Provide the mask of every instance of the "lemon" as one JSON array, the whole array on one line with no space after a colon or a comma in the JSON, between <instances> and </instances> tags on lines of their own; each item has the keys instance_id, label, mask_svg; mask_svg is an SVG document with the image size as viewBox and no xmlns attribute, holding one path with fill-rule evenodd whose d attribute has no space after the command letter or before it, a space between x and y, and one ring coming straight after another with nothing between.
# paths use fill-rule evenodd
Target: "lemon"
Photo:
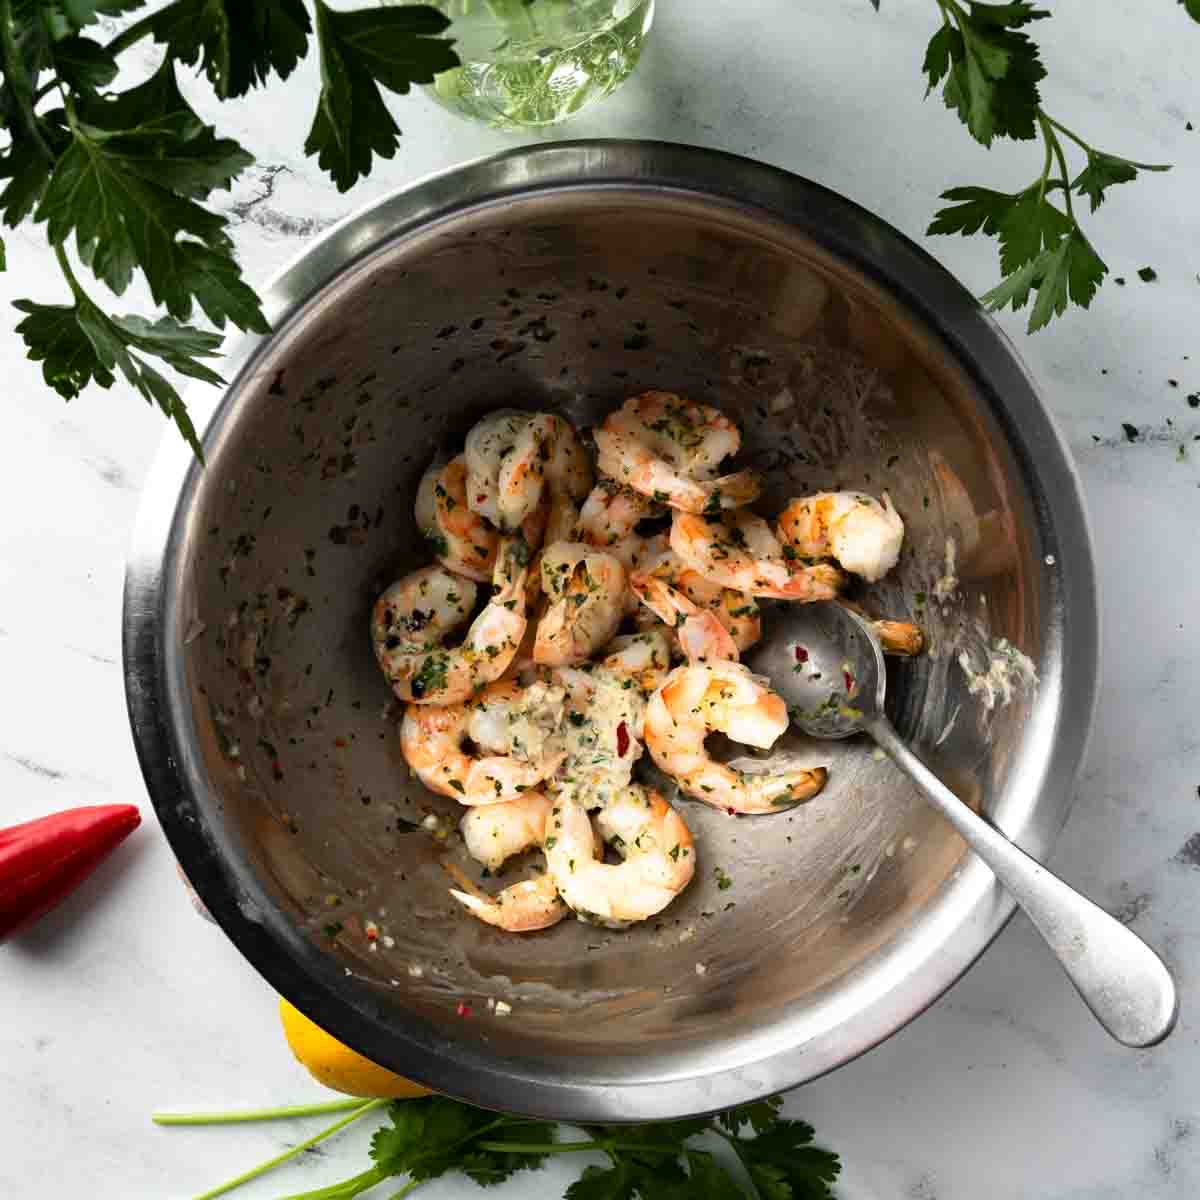
<instances>
[{"instance_id":1,"label":"lemon","mask_svg":"<svg viewBox=\"0 0 1200 1200\"><path fill-rule=\"evenodd\" d=\"M410 1098L429 1094L429 1090L378 1065L336 1040L287 1001L281 998L279 1008L284 1035L294 1055L319 1083L331 1089L357 1097L372 1098Z\"/></svg>"}]
</instances>

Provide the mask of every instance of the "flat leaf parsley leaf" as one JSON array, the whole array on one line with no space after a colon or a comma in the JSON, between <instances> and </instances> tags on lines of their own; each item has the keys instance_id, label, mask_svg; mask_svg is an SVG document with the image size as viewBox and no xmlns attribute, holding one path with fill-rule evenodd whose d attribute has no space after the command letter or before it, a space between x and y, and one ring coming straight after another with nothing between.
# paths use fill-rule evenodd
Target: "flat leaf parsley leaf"
<instances>
[{"instance_id":1,"label":"flat leaf parsley leaf","mask_svg":"<svg viewBox=\"0 0 1200 1200\"><path fill-rule=\"evenodd\" d=\"M73 231L79 257L118 295L129 286L135 267L144 273L154 299L176 318L189 317L194 299L200 299L209 318L222 327L228 318L241 327L264 332L268 329L252 291L243 285L225 233L225 219L195 203L217 188L227 188L232 178L253 160L235 141L215 137L213 129L202 122L179 93L169 58L148 81L111 99L80 97L70 118L71 143L58 160L37 210L36 219L47 223L50 242L59 246ZM213 286L214 275L222 279L223 287Z\"/></svg>"},{"instance_id":2,"label":"flat leaf parsley leaf","mask_svg":"<svg viewBox=\"0 0 1200 1200\"><path fill-rule=\"evenodd\" d=\"M221 99L244 95L250 88L265 83L273 70L285 79L307 53L311 22L303 0L176 0L151 17L151 30L156 40L166 44L170 56L189 65L197 62Z\"/></svg>"},{"instance_id":3,"label":"flat leaf parsley leaf","mask_svg":"<svg viewBox=\"0 0 1200 1200\"><path fill-rule=\"evenodd\" d=\"M459 65L450 40L436 36L449 27L449 19L431 7L392 7L339 12L316 0L316 27L321 59L321 90L315 117L304 148L330 175L341 192L349 189L358 179L370 173L374 156L391 159L399 142L399 130L380 94L379 86L403 96L413 84L431 83L435 75Z\"/></svg>"},{"instance_id":4,"label":"flat leaf parsley leaf","mask_svg":"<svg viewBox=\"0 0 1200 1200\"><path fill-rule=\"evenodd\" d=\"M570 1200L831 1200L830 1185L841 1169L837 1155L812 1145L813 1131L806 1123L779 1118L779 1096L733 1109L718 1116L640 1126L585 1125L586 1140L559 1141L554 1123L489 1112L443 1097L431 1096L387 1104L388 1123L375 1132L370 1146L371 1167L344 1181L291 1196L286 1200L351 1200L389 1178L404 1175L408 1180L392 1197L396 1200L428 1181L458 1170L483 1187L504 1181L520 1170L536 1169L550 1156L588 1152L605 1154L609 1165L588 1164L564 1194ZM265 1173L384 1104L378 1100L258 1110L240 1114L155 1114L156 1123L197 1125L350 1109L354 1112L285 1153L204 1194L214 1196ZM723 1138L741 1162L753 1185L749 1191L713 1153L690 1142L700 1135ZM754 1136L741 1135L748 1125Z\"/></svg>"},{"instance_id":5,"label":"flat leaf parsley leaf","mask_svg":"<svg viewBox=\"0 0 1200 1200\"><path fill-rule=\"evenodd\" d=\"M1038 85L1046 73L1037 47L1020 27L1051 15L1024 2L993 4L937 0L944 23L928 43L923 66L930 90L942 84L945 106L956 111L974 138L988 146L997 135L1029 140L1036 135L1036 117L1040 101Z\"/></svg>"}]
</instances>

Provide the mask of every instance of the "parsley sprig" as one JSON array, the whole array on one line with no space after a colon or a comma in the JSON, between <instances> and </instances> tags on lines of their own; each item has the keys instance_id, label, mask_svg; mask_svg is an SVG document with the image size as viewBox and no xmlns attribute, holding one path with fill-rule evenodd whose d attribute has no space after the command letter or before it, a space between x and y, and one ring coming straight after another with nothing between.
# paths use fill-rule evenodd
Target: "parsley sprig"
<instances>
[{"instance_id":1,"label":"parsley sprig","mask_svg":"<svg viewBox=\"0 0 1200 1200\"><path fill-rule=\"evenodd\" d=\"M779 1096L731 1109L713 1119L701 1118L639 1126L587 1125L584 1139L560 1140L554 1123L484 1111L446 1097L430 1097L386 1103L387 1122L372 1137L369 1168L341 1182L289 1196L285 1200L351 1200L389 1178L404 1176L407 1180L391 1198L397 1200L426 1182L457 1171L482 1186L500 1183L522 1170L536 1170L552 1155L592 1152L605 1155L607 1166L589 1165L567 1189L564 1200L812 1200L829 1200L841 1166L836 1154L813 1145L814 1130L806 1123L781 1117ZM295 1147L196 1198L211 1200L277 1167L361 1117L380 1109L386 1101L350 1101L238 1113L155 1115L155 1122L166 1125L227 1123L348 1111L349 1115ZM711 1143L724 1144L733 1155L719 1156L695 1141L706 1136ZM743 1170L730 1170L732 1157Z\"/></svg>"},{"instance_id":2,"label":"parsley sprig","mask_svg":"<svg viewBox=\"0 0 1200 1200\"><path fill-rule=\"evenodd\" d=\"M108 389L118 374L169 417L199 456L199 441L169 372L220 385L222 377L202 360L217 357L227 325L261 334L270 330L258 297L241 276L225 217L207 204L254 162L249 152L202 121L179 92L177 64L198 67L221 100L240 96L278 76L285 79L307 54L313 26L305 0L172 0L104 43L93 36L102 21L144 8L147 0L0 0L0 129L8 140L0 149L0 220L14 228L29 220L44 226L66 284L66 303L14 302L23 317L16 327L50 387L69 400L92 383ZM306 147L342 191L369 172L376 157L393 157L401 135L380 96L380 88L399 94L458 64L442 13L425 5L386 8L373 4L345 12L314 0L322 85ZM79 278L84 268L117 297L140 275L163 314L156 319L108 314ZM147 37L164 47L162 62L148 81L114 92L119 55ZM202 313L211 330L185 323Z\"/></svg>"},{"instance_id":3,"label":"parsley sprig","mask_svg":"<svg viewBox=\"0 0 1200 1200\"><path fill-rule=\"evenodd\" d=\"M987 147L999 136L1019 140L1041 139L1044 153L1041 173L1025 188L1012 194L981 187L952 187L941 198L954 202L936 213L928 234L984 234L998 238L1002 281L981 298L988 309L1022 308L1033 298L1027 329L1034 333L1073 304L1087 308L1108 271L1077 218L1072 194L1087 198L1094 213L1111 185L1134 181L1142 171L1168 171L1168 165L1137 162L1096 148L1043 109L1039 86L1047 74L1037 47L1025 29L1052 14L1023 0L1006 3L981 3L970 0L935 0L942 22L927 46L923 67L930 92L940 87L945 105L956 112L973 137ZM1063 140L1084 155L1084 166L1072 177ZM1189 14L1200 20L1198 4L1190 0Z\"/></svg>"}]
</instances>

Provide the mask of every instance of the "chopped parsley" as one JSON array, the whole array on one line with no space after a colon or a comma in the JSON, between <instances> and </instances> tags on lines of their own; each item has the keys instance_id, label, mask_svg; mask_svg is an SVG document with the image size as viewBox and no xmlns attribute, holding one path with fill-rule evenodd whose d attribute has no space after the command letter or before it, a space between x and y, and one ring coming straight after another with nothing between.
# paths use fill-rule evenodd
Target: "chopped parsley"
<instances>
[{"instance_id":1,"label":"chopped parsley","mask_svg":"<svg viewBox=\"0 0 1200 1200\"><path fill-rule=\"evenodd\" d=\"M426 657L419 671L412 679L411 690L414 698L419 699L446 688L449 657L445 654L433 654Z\"/></svg>"}]
</instances>

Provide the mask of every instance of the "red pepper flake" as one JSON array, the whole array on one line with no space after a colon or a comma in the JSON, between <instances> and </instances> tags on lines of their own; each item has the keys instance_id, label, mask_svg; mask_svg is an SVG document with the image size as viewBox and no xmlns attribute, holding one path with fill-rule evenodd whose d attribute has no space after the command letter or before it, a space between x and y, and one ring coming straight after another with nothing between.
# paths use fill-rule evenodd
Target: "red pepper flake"
<instances>
[{"instance_id":1,"label":"red pepper flake","mask_svg":"<svg viewBox=\"0 0 1200 1200\"><path fill-rule=\"evenodd\" d=\"M794 649L795 660L799 663L806 663L809 658L809 654L806 648L797 645Z\"/></svg>"},{"instance_id":2,"label":"red pepper flake","mask_svg":"<svg viewBox=\"0 0 1200 1200\"><path fill-rule=\"evenodd\" d=\"M736 815L736 810L732 807L727 807L726 812L727 810L727 815L733 816Z\"/></svg>"},{"instance_id":3,"label":"red pepper flake","mask_svg":"<svg viewBox=\"0 0 1200 1200\"><path fill-rule=\"evenodd\" d=\"M334 743L337 748L346 748L347 744L346 739L342 737L337 737L334 739Z\"/></svg>"},{"instance_id":4,"label":"red pepper flake","mask_svg":"<svg viewBox=\"0 0 1200 1200\"><path fill-rule=\"evenodd\" d=\"M854 688L855 682L854 676L847 670L843 670L843 677L846 691L848 695L852 693Z\"/></svg>"},{"instance_id":5,"label":"red pepper flake","mask_svg":"<svg viewBox=\"0 0 1200 1200\"><path fill-rule=\"evenodd\" d=\"M625 721L621 721L616 729L618 757L623 757L629 748L630 742L630 738Z\"/></svg>"},{"instance_id":6,"label":"red pepper flake","mask_svg":"<svg viewBox=\"0 0 1200 1200\"><path fill-rule=\"evenodd\" d=\"M275 758L272 762L271 766L273 777L276 782L282 781L284 777L279 760Z\"/></svg>"},{"instance_id":7,"label":"red pepper flake","mask_svg":"<svg viewBox=\"0 0 1200 1200\"><path fill-rule=\"evenodd\" d=\"M464 1018L472 1016L472 1010L470 1006L462 1002L459 1002L456 1008L456 1015Z\"/></svg>"}]
</instances>

